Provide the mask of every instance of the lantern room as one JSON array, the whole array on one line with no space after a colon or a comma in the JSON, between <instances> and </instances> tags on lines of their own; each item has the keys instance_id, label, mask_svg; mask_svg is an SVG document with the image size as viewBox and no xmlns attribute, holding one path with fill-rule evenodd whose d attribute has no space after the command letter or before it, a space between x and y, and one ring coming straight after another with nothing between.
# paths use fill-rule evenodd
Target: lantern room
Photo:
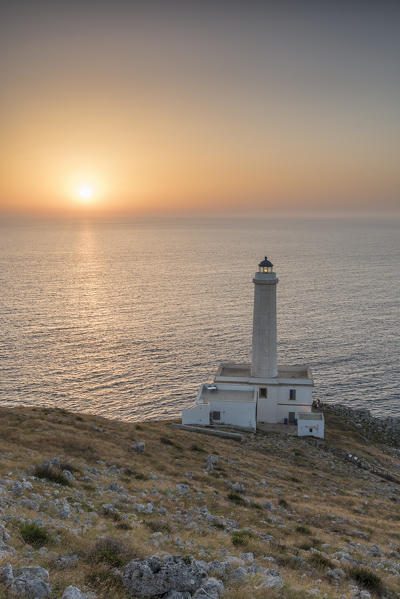
<instances>
[{"instance_id":1,"label":"lantern room","mask_svg":"<svg viewBox=\"0 0 400 599\"><path fill-rule=\"evenodd\" d=\"M264 260L259 263L259 272L264 273L272 273L273 271L273 265L267 258L267 256L265 256Z\"/></svg>"}]
</instances>

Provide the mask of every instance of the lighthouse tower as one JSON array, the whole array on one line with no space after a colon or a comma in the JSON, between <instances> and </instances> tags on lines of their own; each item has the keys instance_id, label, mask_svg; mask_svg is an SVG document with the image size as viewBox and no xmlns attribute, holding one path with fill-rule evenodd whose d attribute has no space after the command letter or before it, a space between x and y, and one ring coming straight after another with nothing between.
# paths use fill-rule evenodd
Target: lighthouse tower
<instances>
[{"instance_id":1,"label":"lighthouse tower","mask_svg":"<svg viewBox=\"0 0 400 599\"><path fill-rule=\"evenodd\" d=\"M298 434L324 438L324 422L322 413L312 413L312 392L313 382L311 369L306 365L291 365L277 364L277 334L276 291L278 279L273 271L273 265L266 256L259 264L259 268L253 277L254 289L254 300L252 350L252 363L222 362L217 371L212 384L206 383L201 385L195 405L182 411L182 425L199 425L228 426L252 431L257 430L268 432L273 424L298 426Z\"/></svg>"},{"instance_id":2,"label":"lighthouse tower","mask_svg":"<svg viewBox=\"0 0 400 599\"><path fill-rule=\"evenodd\" d=\"M276 288L278 279L273 271L273 264L266 258L259 263L259 271L255 273L254 280L254 301L253 324L252 351L251 376L257 378L272 378L278 376L277 359L277 330L276 307Z\"/></svg>"}]
</instances>

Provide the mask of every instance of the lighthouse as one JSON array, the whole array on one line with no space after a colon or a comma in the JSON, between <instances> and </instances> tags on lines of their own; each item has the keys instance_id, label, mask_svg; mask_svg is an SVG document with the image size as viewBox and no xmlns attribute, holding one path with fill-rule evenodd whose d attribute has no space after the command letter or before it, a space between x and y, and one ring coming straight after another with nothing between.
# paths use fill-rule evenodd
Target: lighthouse
<instances>
[{"instance_id":1,"label":"lighthouse","mask_svg":"<svg viewBox=\"0 0 400 599\"><path fill-rule=\"evenodd\" d=\"M265 255L265 259L259 263L259 271L255 273L253 280L254 286L254 300L253 323L252 348L251 376L257 378L270 378L277 377L278 373L277 364L277 329L276 306L276 290L278 279L273 271L273 265Z\"/></svg>"},{"instance_id":2,"label":"lighthouse","mask_svg":"<svg viewBox=\"0 0 400 599\"><path fill-rule=\"evenodd\" d=\"M224 362L220 364L212 383L202 383L194 407L182 409L182 425L198 425L229 426L247 430L265 430L265 426L278 425L298 426L298 434L323 437L324 431L323 415L319 413L312 413L312 392L313 382L311 368L306 365L286 365L277 363L277 333L276 292L278 279L274 271L272 262L266 257L258 264L258 270L253 277L254 289L254 301L251 363Z\"/></svg>"}]
</instances>

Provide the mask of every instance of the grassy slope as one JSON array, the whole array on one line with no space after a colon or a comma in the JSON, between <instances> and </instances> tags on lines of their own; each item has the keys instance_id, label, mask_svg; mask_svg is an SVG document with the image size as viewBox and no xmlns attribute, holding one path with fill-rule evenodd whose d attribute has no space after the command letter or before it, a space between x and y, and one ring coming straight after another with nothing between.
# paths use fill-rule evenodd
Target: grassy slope
<instances>
[{"instance_id":1,"label":"grassy slope","mask_svg":"<svg viewBox=\"0 0 400 599\"><path fill-rule=\"evenodd\" d=\"M344 567L331 557L336 550L349 551L356 559L375 561L374 571L383 581L387 593L400 593L399 579L379 567L380 558L367 557L348 542L360 543L364 546L378 545L383 555L394 561L391 552L400 552L400 504L398 486L368 473L303 439L278 436L246 435L246 441L242 443L171 429L167 422L151 422L138 425L50 409L0 409L0 477L10 482L30 475L30 468L49 458L60 456L80 469L73 487L64 487L40 480L31 481L34 488L24 496L48 493L48 504L41 507L42 515L21 506L20 502L3 509L2 518L6 514L28 518L54 518L46 526L51 538L45 551L31 548L22 540L16 519L5 523L17 555L1 561L19 565L41 565L48 568L55 597L60 597L68 584L96 591L98 597L125 597L120 581L111 574L111 565L120 565L133 557L151 555L158 551L222 560L221 549L225 548L233 556L252 550L258 563L268 568L267 556L274 557L285 584L284 597L307 597L307 590L316 589L329 597L352 596L350 574L339 583L331 583L326 575L329 563L318 563L312 556L312 547L322 549L334 567ZM399 453L364 439L360 431L327 414L325 446L343 449L387 468L398 476L400 471ZM259 537L238 539L244 543L234 546L231 535L222 527L199 521L193 508L204 504L214 515L239 521L240 529L247 528L274 536L275 542L262 541ZM119 494L106 489L115 479L139 502L167 508L168 516L138 513L132 507L133 501L123 503ZM276 595L275 591L256 591L257 578L227 590L225 597L232 599L271 597ZM116 561L95 549L97 540L103 535L122 540ZM75 510L71 520L60 523L50 499L65 497ZM250 505L240 505L228 498L230 490L226 480L243 482ZM56 554L76 552L81 558L75 568L60 570L53 565ZM218 468L211 474L204 473L205 457L211 453L219 454ZM102 515L101 504L115 503L123 519ZM302 556L312 566L305 577L303 568L298 569L292 555ZM98 468L101 472L88 483L82 481L86 466ZM133 442L146 441L146 453L138 455L130 449ZM270 522L271 513L262 506L266 499L276 507L272 515L286 523ZM190 494L183 498L175 492L178 483L190 485ZM92 505L99 516L82 534L82 528L91 517ZM164 534L158 546L152 536L156 530ZM197 523L189 529L187 519L192 519ZM68 531L68 526L77 529L79 534ZM150 472L158 476L157 480L150 479ZM111 466L128 470L116 472ZM193 473L193 478L185 477L188 472Z\"/></svg>"}]
</instances>

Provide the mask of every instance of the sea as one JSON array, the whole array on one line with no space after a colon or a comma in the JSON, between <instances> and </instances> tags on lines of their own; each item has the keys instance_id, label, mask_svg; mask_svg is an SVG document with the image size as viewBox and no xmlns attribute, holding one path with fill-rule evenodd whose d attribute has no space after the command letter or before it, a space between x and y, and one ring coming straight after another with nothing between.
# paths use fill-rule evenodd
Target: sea
<instances>
[{"instance_id":1,"label":"sea","mask_svg":"<svg viewBox=\"0 0 400 599\"><path fill-rule=\"evenodd\" d=\"M201 383L212 381L220 361L251 361L253 276L265 254L272 261L279 280L277 290L279 363L289 365L309 365L313 370L315 399L369 409L376 416L400 416L400 222L398 218L249 218L160 218L107 220L72 220L4 219L0 225L0 406L30 405L55 407L129 421L178 418L182 409L193 403Z\"/></svg>"}]
</instances>

